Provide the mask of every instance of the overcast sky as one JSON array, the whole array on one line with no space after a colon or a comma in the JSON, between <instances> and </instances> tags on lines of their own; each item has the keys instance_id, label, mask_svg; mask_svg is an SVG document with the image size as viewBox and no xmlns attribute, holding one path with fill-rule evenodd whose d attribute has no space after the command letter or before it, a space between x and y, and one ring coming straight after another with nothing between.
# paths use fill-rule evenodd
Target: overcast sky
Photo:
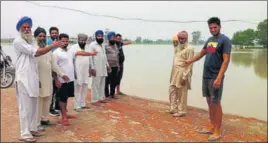
<instances>
[{"instance_id":1,"label":"overcast sky","mask_svg":"<svg viewBox=\"0 0 268 143\"><path fill-rule=\"evenodd\" d=\"M135 40L137 36L154 40L159 39L166 39L170 38L179 31L184 30L188 31L190 33L196 30L200 30L204 40L210 36L207 24L206 22L198 23L157 23L137 21L125 21L109 18L91 16L76 12L53 8L39 7L30 3L22 1L1 1L1 37L14 37L18 35L15 27L18 20L23 16L30 16L33 20L33 32L37 26L44 27L47 31L52 26L57 26L61 32L67 33L71 36L75 36L79 33L85 33L91 36L96 30L108 28L113 31L121 33L123 37ZM81 10L91 13L98 14L103 14L121 17L151 19L184 21L199 20L205 21L212 16L217 16L222 20L236 19L239 20L245 20L257 23L267 18L267 1L195 1L141 1L59 1L36 1L36 3L47 5L51 5L64 7ZM237 22L228 22L222 23L222 32L231 38L234 32L250 28L256 29L257 25L253 24ZM192 39L191 33L190 35L189 39Z\"/></svg>"}]
</instances>

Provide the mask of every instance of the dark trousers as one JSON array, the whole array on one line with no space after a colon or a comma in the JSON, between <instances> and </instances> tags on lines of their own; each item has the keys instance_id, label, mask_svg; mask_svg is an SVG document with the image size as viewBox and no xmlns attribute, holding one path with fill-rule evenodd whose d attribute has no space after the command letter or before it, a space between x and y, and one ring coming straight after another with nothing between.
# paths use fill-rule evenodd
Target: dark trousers
<instances>
[{"instance_id":1,"label":"dark trousers","mask_svg":"<svg viewBox=\"0 0 268 143\"><path fill-rule=\"evenodd\" d=\"M122 64L120 64L120 70L117 75L117 81L116 86L120 85L121 81L121 80L123 76L124 65Z\"/></svg>"},{"instance_id":2,"label":"dark trousers","mask_svg":"<svg viewBox=\"0 0 268 143\"><path fill-rule=\"evenodd\" d=\"M105 96L107 97L109 96L114 97L116 85L117 83L117 75L118 67L112 67L111 69L113 70L109 73L108 74L107 78L106 76L105 85Z\"/></svg>"},{"instance_id":3,"label":"dark trousers","mask_svg":"<svg viewBox=\"0 0 268 143\"><path fill-rule=\"evenodd\" d=\"M53 82L53 90L51 103L50 107L50 111L56 110L60 110L59 101L60 103L59 98L57 95L58 93L58 88L56 87L55 80L51 81Z\"/></svg>"}]
</instances>

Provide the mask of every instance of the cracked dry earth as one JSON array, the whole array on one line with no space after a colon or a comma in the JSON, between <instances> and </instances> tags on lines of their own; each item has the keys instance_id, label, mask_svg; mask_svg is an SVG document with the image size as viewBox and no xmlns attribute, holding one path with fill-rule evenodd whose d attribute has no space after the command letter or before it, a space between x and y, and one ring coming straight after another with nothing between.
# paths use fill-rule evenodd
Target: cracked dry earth
<instances>
[{"instance_id":1,"label":"cracked dry earth","mask_svg":"<svg viewBox=\"0 0 268 143\"><path fill-rule=\"evenodd\" d=\"M78 113L73 110L73 102L70 98L68 108L70 114L75 114L79 118L70 120L71 126L62 126L57 124L58 117L50 117L51 125L47 127L45 136L37 138L37 142L133 142L144 142L148 141L153 142L207 142L208 135L202 135L195 132L199 129L209 126L208 119L208 112L201 109L190 107L188 108L189 114L185 117L179 118L175 118L165 112L169 104L139 98L130 96L117 96L120 98L97 106L90 105L91 108ZM218 142L267 142L267 122L254 119L241 117L232 115L223 115L223 136ZM19 135L19 120L14 87L7 89L1 89L1 142L17 142ZM90 99L90 90L88 96L88 102Z\"/></svg>"}]
</instances>

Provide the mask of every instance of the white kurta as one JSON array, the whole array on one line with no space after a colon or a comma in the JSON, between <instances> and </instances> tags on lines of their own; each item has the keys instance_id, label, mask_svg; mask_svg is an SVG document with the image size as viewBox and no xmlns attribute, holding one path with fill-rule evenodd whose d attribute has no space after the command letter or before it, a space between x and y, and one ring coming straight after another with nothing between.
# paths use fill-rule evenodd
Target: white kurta
<instances>
[{"instance_id":1,"label":"white kurta","mask_svg":"<svg viewBox=\"0 0 268 143\"><path fill-rule=\"evenodd\" d=\"M34 46L34 42L33 44L29 44L23 39L19 36L13 41L15 52L17 57L15 65L16 73L16 80L17 82L21 82L26 89L30 97L38 97L39 95L39 80L37 62L35 55L37 50Z\"/></svg>"},{"instance_id":2,"label":"white kurta","mask_svg":"<svg viewBox=\"0 0 268 143\"><path fill-rule=\"evenodd\" d=\"M89 56L75 56L75 63L74 61L75 65L76 81L78 84L82 85L83 83L88 84L88 80L89 74L88 69L89 71ZM75 51L79 51L83 50L78 46L80 45L76 44L72 46L70 50ZM87 51L88 53L89 50L87 46L85 46L85 51Z\"/></svg>"},{"instance_id":3,"label":"white kurta","mask_svg":"<svg viewBox=\"0 0 268 143\"><path fill-rule=\"evenodd\" d=\"M94 56L90 57L90 67L91 69L95 69L96 71L96 77L107 76L107 70L108 62L107 60L105 47L98 44L97 43L96 41L92 42L89 46L89 51L92 52L93 52L94 49L97 53L98 52L96 56Z\"/></svg>"},{"instance_id":4,"label":"white kurta","mask_svg":"<svg viewBox=\"0 0 268 143\"><path fill-rule=\"evenodd\" d=\"M52 78L52 71L56 72L61 78L64 74L59 67L56 62L56 58L55 57L52 53L51 51L44 55L37 57L38 65L39 77L41 84L40 93L40 97L44 97L51 96L53 91Z\"/></svg>"},{"instance_id":5,"label":"white kurta","mask_svg":"<svg viewBox=\"0 0 268 143\"><path fill-rule=\"evenodd\" d=\"M15 39L13 43L15 52L17 57L15 65L16 73L15 71L16 77L16 93L18 105L19 112L20 126L20 132L21 138L31 138L33 137L30 132L31 131L37 131L37 121L38 111L37 104L38 106L37 98L39 95L39 79L38 74L37 61L35 57L37 50L38 49L34 48L34 44L29 44L23 39L20 36Z\"/></svg>"},{"instance_id":6,"label":"white kurta","mask_svg":"<svg viewBox=\"0 0 268 143\"><path fill-rule=\"evenodd\" d=\"M99 44L95 41L90 44L89 49L92 53L93 49L99 53L95 56L94 57L90 57L90 68L96 70L96 77L92 77L91 94L91 104L100 100L104 100L105 96L104 90L105 86L105 78L108 74L107 73L107 66L109 66L106 55L106 51L104 46L99 45Z\"/></svg>"},{"instance_id":7,"label":"white kurta","mask_svg":"<svg viewBox=\"0 0 268 143\"><path fill-rule=\"evenodd\" d=\"M75 56L74 62L76 78L75 83L75 91L74 104L74 108L77 109L81 109L81 108L86 106L86 102L85 102L88 89L89 66L89 56L82 56L76 55L78 56ZM72 46L70 50L73 51L79 51L83 50L79 47L79 44L76 44ZM85 46L85 51L89 52L88 46Z\"/></svg>"},{"instance_id":8,"label":"white kurta","mask_svg":"<svg viewBox=\"0 0 268 143\"><path fill-rule=\"evenodd\" d=\"M40 123L42 116L45 120L49 113L49 109L51 102L53 89L52 80L52 70L62 77L64 74L57 65L55 57L52 53L52 51L49 51L49 52L45 54L38 57L37 56L38 65L39 77L41 85L40 92L40 96L38 99L38 109L39 107L38 119L37 124L40 125ZM35 48L39 48L40 47L36 44Z\"/></svg>"}]
</instances>

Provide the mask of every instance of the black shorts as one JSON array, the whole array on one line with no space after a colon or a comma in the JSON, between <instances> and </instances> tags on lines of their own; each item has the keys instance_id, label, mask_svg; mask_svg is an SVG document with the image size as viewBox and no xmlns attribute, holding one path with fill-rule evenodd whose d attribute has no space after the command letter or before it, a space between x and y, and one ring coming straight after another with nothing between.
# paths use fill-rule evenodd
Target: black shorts
<instances>
[{"instance_id":1,"label":"black shorts","mask_svg":"<svg viewBox=\"0 0 268 143\"><path fill-rule=\"evenodd\" d=\"M215 80L216 79L207 79L203 78L202 90L204 98L205 97L209 97L211 98L213 102L218 103L219 103L222 97L223 86L223 82L224 78L222 80L221 84L219 88L215 88L214 89L213 84Z\"/></svg>"},{"instance_id":2,"label":"black shorts","mask_svg":"<svg viewBox=\"0 0 268 143\"><path fill-rule=\"evenodd\" d=\"M68 83L63 83L59 89L58 95L60 100L60 102L64 102L66 103L68 99L68 97L74 97L74 83L73 81Z\"/></svg>"}]
</instances>

